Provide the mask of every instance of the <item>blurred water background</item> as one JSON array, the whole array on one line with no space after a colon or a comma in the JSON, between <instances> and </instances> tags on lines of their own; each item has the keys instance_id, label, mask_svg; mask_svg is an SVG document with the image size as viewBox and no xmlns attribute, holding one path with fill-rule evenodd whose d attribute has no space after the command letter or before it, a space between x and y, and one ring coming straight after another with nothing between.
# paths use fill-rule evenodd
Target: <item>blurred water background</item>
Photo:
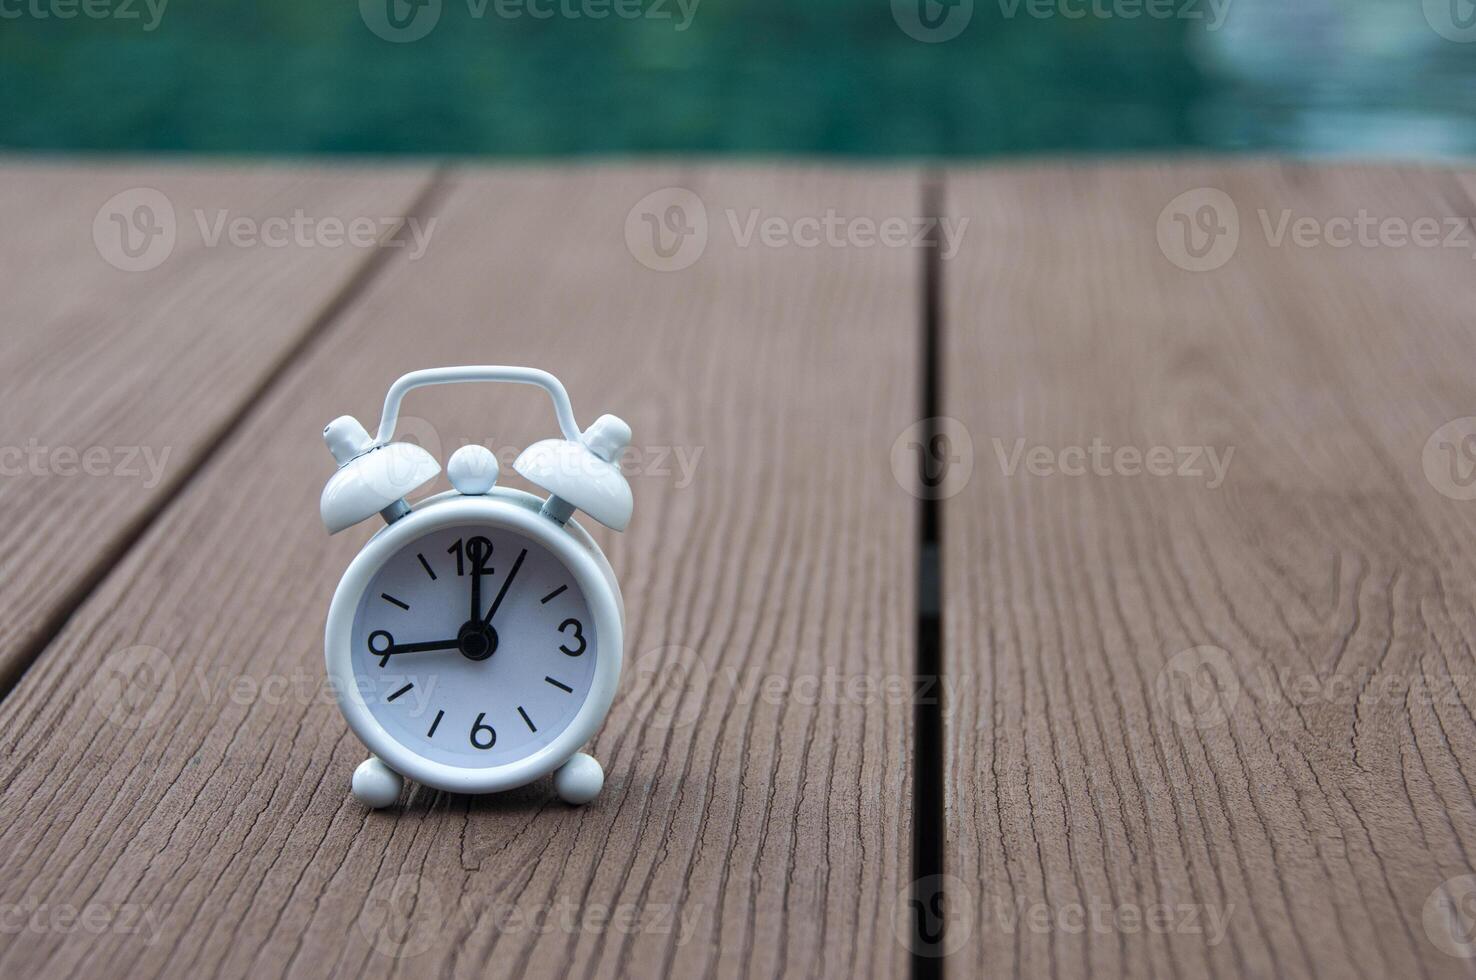
<instances>
[{"instance_id":1,"label":"blurred water background","mask_svg":"<svg viewBox=\"0 0 1476 980\"><path fill-rule=\"evenodd\" d=\"M928 157L1214 151L1418 158L1470 155L1476 145L1476 0L854 0L0 0L0 147L12 150L230 154L456 154L519 157L701 153L758 156Z\"/></svg>"}]
</instances>

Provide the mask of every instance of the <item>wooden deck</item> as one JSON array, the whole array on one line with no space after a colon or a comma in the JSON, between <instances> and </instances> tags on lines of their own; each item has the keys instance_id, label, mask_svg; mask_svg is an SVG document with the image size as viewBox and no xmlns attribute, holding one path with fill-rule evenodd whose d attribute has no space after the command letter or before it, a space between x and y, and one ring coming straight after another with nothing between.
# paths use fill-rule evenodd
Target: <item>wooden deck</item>
<instances>
[{"instance_id":1,"label":"wooden deck","mask_svg":"<svg viewBox=\"0 0 1476 980\"><path fill-rule=\"evenodd\" d=\"M23 164L9 162L0 181L3 381L0 666L0 974L7 976L900 976L937 969L959 976L1468 976L1476 971L1476 658L1476 425L1448 424L1476 414L1476 177L1442 169L1239 164L1044 165L940 172L692 164L518 169ZM626 534L599 534L622 581L630 620L622 694L592 749L610 774L603 797L583 810L562 806L546 784L475 800L413 788L394 812L366 813L345 791L363 753L322 679L321 628L336 580L372 527L326 536L317 498L333 466L318 433L337 414L373 420L390 381L416 366L529 363L560 374L583 421L612 410L632 423L636 517ZM416 392L400 429L440 457L473 440L506 453L554 429L539 398L472 388ZM167 222L155 189L174 216L168 254L119 252L114 212L137 230ZM661 227L707 228L699 253L646 249L647 213ZM338 241L354 220L403 228L377 247ZM1239 240L1203 237L1238 216Z\"/></svg>"}]
</instances>

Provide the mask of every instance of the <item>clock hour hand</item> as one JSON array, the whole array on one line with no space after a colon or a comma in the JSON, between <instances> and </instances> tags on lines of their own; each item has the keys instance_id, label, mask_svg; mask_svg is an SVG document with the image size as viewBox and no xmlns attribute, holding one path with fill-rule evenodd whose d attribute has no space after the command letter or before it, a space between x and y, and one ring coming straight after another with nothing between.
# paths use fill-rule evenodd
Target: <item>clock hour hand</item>
<instances>
[{"instance_id":1,"label":"clock hour hand","mask_svg":"<svg viewBox=\"0 0 1476 980\"><path fill-rule=\"evenodd\" d=\"M490 625L493 617L499 608L523 562L527 552L526 548L520 551L483 621L484 625Z\"/></svg>"},{"instance_id":2,"label":"clock hour hand","mask_svg":"<svg viewBox=\"0 0 1476 980\"><path fill-rule=\"evenodd\" d=\"M481 590L480 583L482 575L489 572L488 564L493 548L491 541L483 537L477 536L466 541L466 556L471 566L470 610L468 623L481 622Z\"/></svg>"},{"instance_id":3,"label":"clock hour hand","mask_svg":"<svg viewBox=\"0 0 1476 980\"><path fill-rule=\"evenodd\" d=\"M481 597L480 586L482 562L477 551L471 551L472 546L469 546L472 567L470 575L471 580L469 621L476 621L480 619L481 611Z\"/></svg>"}]
</instances>

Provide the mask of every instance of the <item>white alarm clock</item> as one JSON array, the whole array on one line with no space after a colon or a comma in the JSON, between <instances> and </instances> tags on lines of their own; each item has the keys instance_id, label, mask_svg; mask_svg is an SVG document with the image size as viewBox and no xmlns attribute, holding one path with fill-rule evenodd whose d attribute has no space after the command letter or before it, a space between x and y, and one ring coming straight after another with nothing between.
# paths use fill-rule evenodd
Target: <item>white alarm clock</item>
<instances>
[{"instance_id":1,"label":"white alarm clock","mask_svg":"<svg viewBox=\"0 0 1476 980\"><path fill-rule=\"evenodd\" d=\"M621 670L624 611L619 585L602 551L572 516L576 509L616 531L625 529L632 511L632 493L616 461L631 437L628 425L608 414L581 432L562 384L547 372L517 367L471 366L416 371L399 378L388 392L375 439L352 417L342 416L326 426L323 437L340 467L323 490L320 515L331 534L378 514L387 522L347 567L330 605L325 634L326 667L331 686L349 725L373 755L354 772L351 792L370 808L396 803L406 777L451 793L506 791L552 772L557 795L573 804L587 803L601 790L605 774L597 761L579 751L598 729L612 703ZM392 442L402 398L416 387L474 380L538 385L552 397L563 438L539 441L519 454L513 468L549 496L496 486L499 463L488 448L471 444L454 452L446 469L454 490L409 506L404 497L439 474L439 463L419 445Z\"/></svg>"}]
</instances>

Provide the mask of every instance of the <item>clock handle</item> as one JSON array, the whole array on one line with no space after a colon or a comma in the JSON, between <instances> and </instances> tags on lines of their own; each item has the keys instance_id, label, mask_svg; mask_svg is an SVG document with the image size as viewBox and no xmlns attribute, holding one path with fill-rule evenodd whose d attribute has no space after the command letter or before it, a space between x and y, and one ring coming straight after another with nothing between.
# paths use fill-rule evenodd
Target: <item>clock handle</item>
<instances>
[{"instance_id":1,"label":"clock handle","mask_svg":"<svg viewBox=\"0 0 1476 980\"><path fill-rule=\"evenodd\" d=\"M410 391L416 388L433 385L472 382L498 382L530 384L544 389L551 396L561 431L567 440L577 442L581 441L581 431L576 423L569 397L561 382L554 375L542 370L515 366L473 365L418 370L401 376L390 388L387 394L375 443L386 446L393 437L402 398Z\"/></svg>"}]
</instances>

